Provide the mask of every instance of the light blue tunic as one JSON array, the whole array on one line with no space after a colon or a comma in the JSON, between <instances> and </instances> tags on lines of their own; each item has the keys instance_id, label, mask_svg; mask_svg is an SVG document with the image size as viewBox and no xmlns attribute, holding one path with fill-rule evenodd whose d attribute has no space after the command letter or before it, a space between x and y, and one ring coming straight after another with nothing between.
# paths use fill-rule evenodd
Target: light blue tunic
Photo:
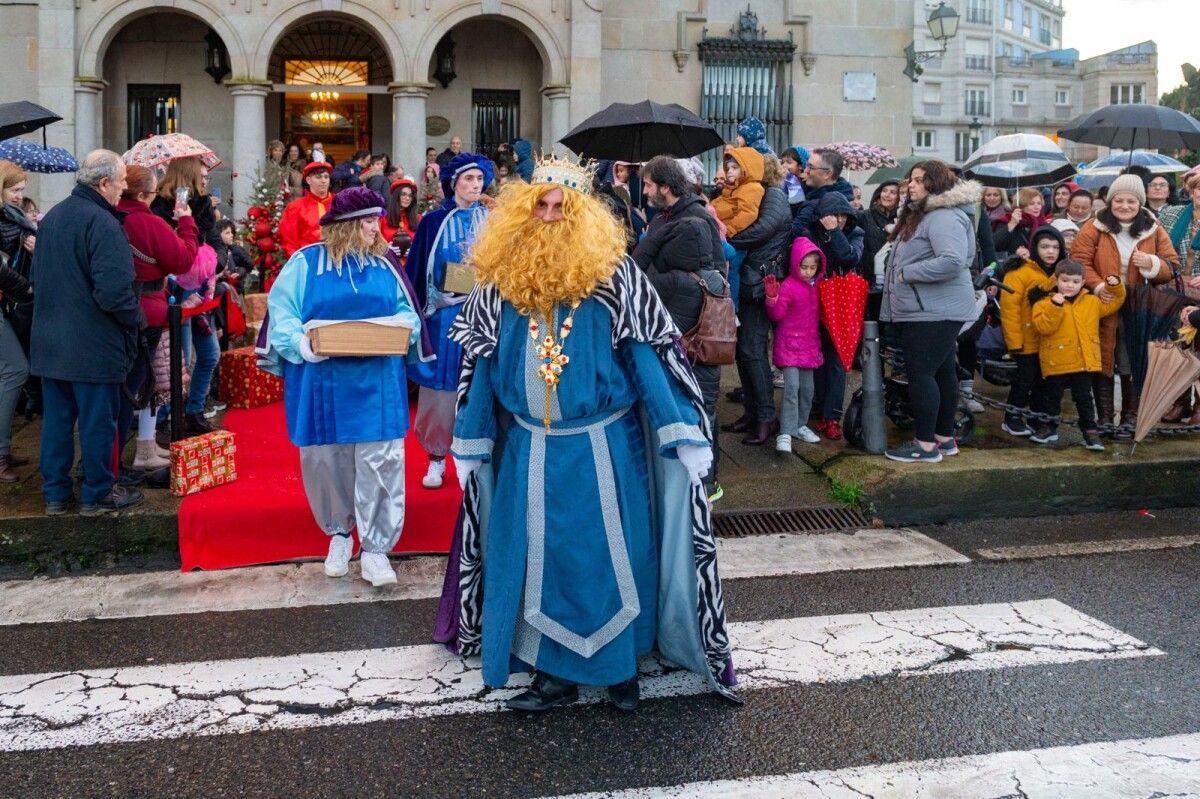
<instances>
[{"instance_id":1,"label":"light blue tunic","mask_svg":"<svg viewBox=\"0 0 1200 799\"><path fill-rule=\"evenodd\" d=\"M287 423L290 440L297 446L360 443L404 438L408 425L408 414L405 358L392 356L330 358L318 363L304 362L299 349L305 323L314 320L337 320L390 319L412 329L409 360L418 359L421 319L412 307L397 275L383 258L348 255L336 269L324 244L314 244L298 250L286 263L268 297L270 325L269 342L282 358Z\"/></svg>"},{"instance_id":2,"label":"light blue tunic","mask_svg":"<svg viewBox=\"0 0 1200 799\"><path fill-rule=\"evenodd\" d=\"M660 453L671 457L679 444L707 445L697 414L650 344L625 339L614 349L612 319L605 306L591 298L580 305L563 352L570 358L553 398L550 433L544 428L545 392L526 318L505 302L495 355L479 359L466 402L457 416L453 452L459 458L490 459L498 433L506 437L496 475L496 489L485 534L482 667L487 685L503 686L511 672L533 667L576 683L614 685L635 675L637 657L653 648L656 636L658 557L653 530L648 460L641 419L646 418ZM497 404L513 416L504 432L497 429ZM555 334L568 308L559 306L554 326ZM540 319L542 333L550 328Z\"/></svg>"}]
</instances>

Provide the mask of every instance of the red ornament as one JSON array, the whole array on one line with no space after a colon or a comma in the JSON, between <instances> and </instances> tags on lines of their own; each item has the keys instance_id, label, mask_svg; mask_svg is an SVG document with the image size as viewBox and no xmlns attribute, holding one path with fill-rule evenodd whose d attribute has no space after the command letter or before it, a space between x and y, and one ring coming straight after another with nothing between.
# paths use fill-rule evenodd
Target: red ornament
<instances>
[{"instance_id":1,"label":"red ornament","mask_svg":"<svg viewBox=\"0 0 1200 799\"><path fill-rule=\"evenodd\" d=\"M275 260L272 254L268 254L263 257L262 262L263 267L268 271L274 268L275 264Z\"/></svg>"},{"instance_id":2,"label":"red ornament","mask_svg":"<svg viewBox=\"0 0 1200 799\"><path fill-rule=\"evenodd\" d=\"M257 206L253 206L248 209L247 214L248 218L252 220L257 220L264 216L264 209Z\"/></svg>"},{"instance_id":3,"label":"red ornament","mask_svg":"<svg viewBox=\"0 0 1200 799\"><path fill-rule=\"evenodd\" d=\"M269 253L273 251L275 247L275 241L270 235L258 239L257 245L261 251Z\"/></svg>"},{"instance_id":4,"label":"red ornament","mask_svg":"<svg viewBox=\"0 0 1200 799\"><path fill-rule=\"evenodd\" d=\"M272 226L269 220L265 220L258 221L254 230L256 238L261 239L270 236L272 232Z\"/></svg>"}]
</instances>

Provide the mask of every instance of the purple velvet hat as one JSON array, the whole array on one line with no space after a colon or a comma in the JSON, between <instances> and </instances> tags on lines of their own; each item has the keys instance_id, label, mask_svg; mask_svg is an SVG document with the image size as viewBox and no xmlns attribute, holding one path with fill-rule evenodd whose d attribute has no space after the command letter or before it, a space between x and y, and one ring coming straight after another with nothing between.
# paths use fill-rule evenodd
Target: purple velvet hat
<instances>
[{"instance_id":1,"label":"purple velvet hat","mask_svg":"<svg viewBox=\"0 0 1200 799\"><path fill-rule=\"evenodd\" d=\"M319 224L323 226L333 223L374 216L381 217L386 213L386 202L377 192L362 186L345 189L335 194L329 211L320 218Z\"/></svg>"}]
</instances>

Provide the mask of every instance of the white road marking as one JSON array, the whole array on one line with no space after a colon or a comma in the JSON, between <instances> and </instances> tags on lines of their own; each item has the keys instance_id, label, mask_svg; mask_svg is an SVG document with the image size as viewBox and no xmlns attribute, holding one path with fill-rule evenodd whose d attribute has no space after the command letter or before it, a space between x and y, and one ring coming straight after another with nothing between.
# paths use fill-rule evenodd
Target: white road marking
<instances>
[{"instance_id":1,"label":"white road marking","mask_svg":"<svg viewBox=\"0 0 1200 799\"><path fill-rule=\"evenodd\" d=\"M426 599L439 597L445 568L445 557L417 557L392 562L400 572L397 586L377 590L357 577L357 565L352 565L350 578L332 580L324 576L321 563L287 564L207 572L156 572L0 581L0 625L139 617L329 605L360 602ZM718 539L721 574L727 579L791 575L833 571L967 563L970 559L929 538L910 530L866 530L855 533L761 536L738 539Z\"/></svg>"},{"instance_id":2,"label":"white road marking","mask_svg":"<svg viewBox=\"0 0 1200 799\"><path fill-rule=\"evenodd\" d=\"M1200 544L1200 535L1180 535L1144 538L1087 541L1046 544L1023 545L983 549L977 550L980 556L989 560L1003 560L1036 559L1052 557L1148 551L1188 547Z\"/></svg>"},{"instance_id":3,"label":"white road marking","mask_svg":"<svg viewBox=\"0 0 1200 799\"><path fill-rule=\"evenodd\" d=\"M694 783L678 786L580 794L558 799L654 799L676 797L695 799L730 799L752 796L756 799L837 799L868 796L878 799L913 799L941 797L1052 797L1056 799L1140 799L1153 796L1200 797L1200 733L1167 737L1109 742L809 772L778 776Z\"/></svg>"},{"instance_id":4,"label":"white road marking","mask_svg":"<svg viewBox=\"0 0 1200 799\"><path fill-rule=\"evenodd\" d=\"M416 646L42 674L0 676L0 752L264 730L328 726L498 710L526 681L514 678L510 689L487 691L475 663L466 663L438 645ZM741 692L783 686L1160 655L1164 653L1053 599L739 623L730 625ZM648 699L706 693L709 687L698 677L649 658L642 665L642 696ZM584 702L601 701L601 689L586 689Z\"/></svg>"}]
</instances>

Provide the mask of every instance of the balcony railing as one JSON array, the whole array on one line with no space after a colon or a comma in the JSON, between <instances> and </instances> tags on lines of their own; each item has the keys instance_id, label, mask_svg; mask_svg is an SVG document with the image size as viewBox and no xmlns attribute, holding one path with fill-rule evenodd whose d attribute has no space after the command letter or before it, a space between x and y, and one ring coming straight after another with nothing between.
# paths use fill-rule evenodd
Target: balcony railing
<instances>
[{"instance_id":1,"label":"balcony railing","mask_svg":"<svg viewBox=\"0 0 1200 799\"><path fill-rule=\"evenodd\" d=\"M964 105L964 115L970 117L990 117L991 113L990 106L990 102L984 101L977 101L967 100Z\"/></svg>"},{"instance_id":2,"label":"balcony railing","mask_svg":"<svg viewBox=\"0 0 1200 799\"><path fill-rule=\"evenodd\" d=\"M990 56L968 55L965 58L965 69L972 70L986 71L990 69Z\"/></svg>"}]
</instances>

